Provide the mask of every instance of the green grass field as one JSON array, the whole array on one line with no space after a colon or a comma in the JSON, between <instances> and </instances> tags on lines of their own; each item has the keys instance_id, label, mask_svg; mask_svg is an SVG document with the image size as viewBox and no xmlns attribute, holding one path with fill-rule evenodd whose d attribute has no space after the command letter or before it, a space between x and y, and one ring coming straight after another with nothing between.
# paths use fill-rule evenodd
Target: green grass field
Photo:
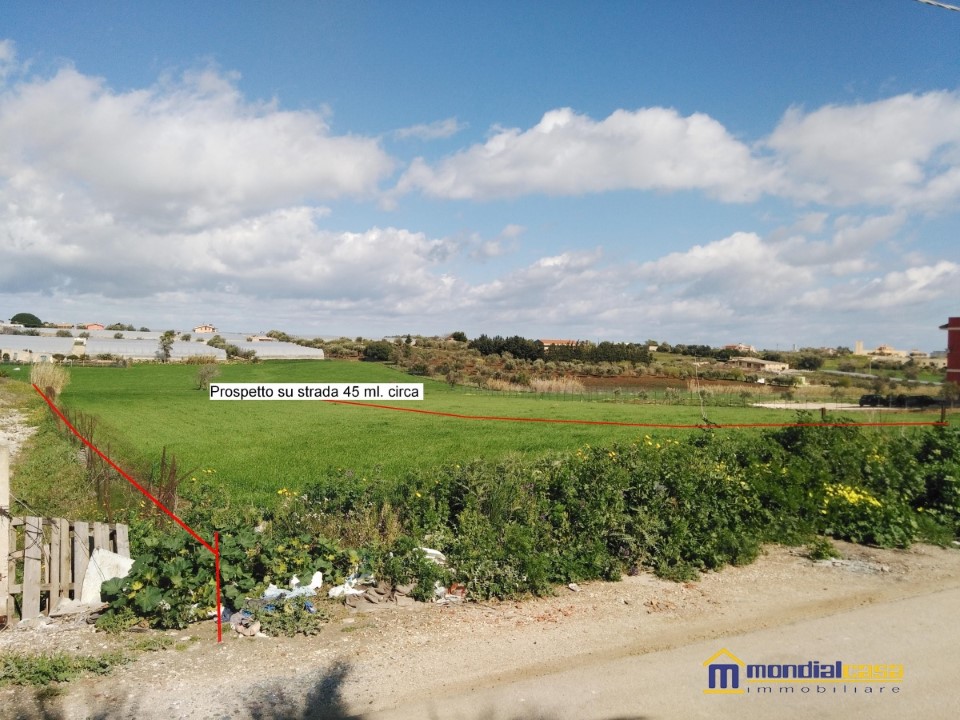
<instances>
[{"instance_id":1,"label":"green grass field","mask_svg":"<svg viewBox=\"0 0 960 720\"><path fill-rule=\"evenodd\" d=\"M534 455L569 450L585 444L600 445L642 437L700 431L454 419L313 401L213 401L195 387L196 366L143 364L125 368L74 368L62 399L66 407L98 418L94 441L102 447L109 443L117 461L138 464L158 460L163 447L175 454L182 469L215 469L235 501L272 504L279 488L297 489L332 468L350 469L362 476L397 476L415 468L523 453ZM471 415L649 423L692 424L702 422L699 407L651 405L473 394L469 389L425 380L425 400L392 404L396 406ZM270 361L257 364L224 366L216 382L417 382L421 380L379 364L338 361ZM716 424L792 422L797 416L793 410L707 407L707 417ZM908 420L937 418L912 414Z\"/></svg>"}]
</instances>

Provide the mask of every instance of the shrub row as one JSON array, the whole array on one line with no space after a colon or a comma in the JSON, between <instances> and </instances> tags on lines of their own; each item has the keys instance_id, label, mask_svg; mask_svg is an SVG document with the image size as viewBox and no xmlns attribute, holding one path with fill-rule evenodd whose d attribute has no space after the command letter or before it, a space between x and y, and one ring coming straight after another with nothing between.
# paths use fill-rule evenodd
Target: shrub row
<instances>
[{"instance_id":1,"label":"shrub row","mask_svg":"<svg viewBox=\"0 0 960 720\"><path fill-rule=\"evenodd\" d=\"M600 578L613 579L645 567L668 579L694 579L700 571L753 561L763 542L802 543L821 534L874 545L903 547L918 539L946 543L960 534L960 431L955 428L930 428L902 435L845 427L791 427L735 436L719 430L681 436L641 436L633 443L599 447L584 446L568 454L535 460L521 458L457 463L395 479L358 477L348 471L328 474L302 489L280 491L282 502L271 512L225 507L209 479L181 487L190 505L187 520L194 527L220 531L224 596L234 608L270 582L284 584L292 573L306 578L319 569L336 583L355 571L369 572L395 584L420 581L415 594L430 596L434 581L464 583L471 598L486 599L549 593L555 584ZM214 603L211 555L177 528L163 532L139 521L137 561L130 577L105 587L117 612L127 608L161 626L181 625L206 612ZM424 562L419 546L441 549L448 557L448 570Z\"/></svg>"}]
</instances>

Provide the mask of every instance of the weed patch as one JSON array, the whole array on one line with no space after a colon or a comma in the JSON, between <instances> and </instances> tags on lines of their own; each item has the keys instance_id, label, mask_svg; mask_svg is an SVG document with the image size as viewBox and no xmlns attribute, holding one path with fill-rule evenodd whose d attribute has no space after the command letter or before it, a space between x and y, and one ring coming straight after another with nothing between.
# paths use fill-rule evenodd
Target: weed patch
<instances>
[{"instance_id":1,"label":"weed patch","mask_svg":"<svg viewBox=\"0 0 960 720\"><path fill-rule=\"evenodd\" d=\"M104 675L117 666L129 662L129 657L122 653L109 653L93 656L79 656L58 652L50 654L7 653L0 657L0 685L6 684L44 686L54 683L67 682L85 673Z\"/></svg>"}]
</instances>

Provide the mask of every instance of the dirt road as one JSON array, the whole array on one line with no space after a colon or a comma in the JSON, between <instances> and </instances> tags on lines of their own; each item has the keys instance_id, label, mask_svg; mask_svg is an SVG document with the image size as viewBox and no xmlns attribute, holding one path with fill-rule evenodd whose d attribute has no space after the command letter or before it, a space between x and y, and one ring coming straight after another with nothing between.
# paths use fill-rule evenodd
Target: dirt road
<instances>
[{"instance_id":1,"label":"dirt road","mask_svg":"<svg viewBox=\"0 0 960 720\"><path fill-rule=\"evenodd\" d=\"M364 718L380 720L403 718L524 719L528 718L863 717L955 717L960 697L954 682L959 632L952 621L960 594L960 550L920 546L907 551L884 551L837 543L846 559L835 564L815 564L795 549L774 547L754 565L707 574L697 583L675 584L644 575L613 583L587 584L578 593L562 588L555 597L524 602L441 607L429 605L362 612L340 609L320 637L290 639L244 639L230 636L218 647L212 622L173 635L178 648L149 654L103 678L86 678L69 684L57 695L43 698L33 689L0 688L0 716L23 718ZM811 661L905 665L905 675L895 695L888 686L882 704L864 695L826 696L705 695L709 657L724 647L747 663L804 663ZM122 641L81 628L0 632L0 653L17 648L101 652Z\"/></svg>"}]
</instances>

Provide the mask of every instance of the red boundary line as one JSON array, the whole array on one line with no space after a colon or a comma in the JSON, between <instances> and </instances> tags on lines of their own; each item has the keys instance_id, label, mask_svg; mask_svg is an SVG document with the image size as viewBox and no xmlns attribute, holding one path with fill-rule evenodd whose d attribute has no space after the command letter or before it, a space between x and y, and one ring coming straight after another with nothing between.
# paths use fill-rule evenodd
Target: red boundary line
<instances>
[{"instance_id":1,"label":"red boundary line","mask_svg":"<svg viewBox=\"0 0 960 720\"><path fill-rule=\"evenodd\" d=\"M42 397L49 407L81 442L93 451L133 486L198 542L214 555L216 582L218 634L218 642L222 642L221 619L220 572L219 534L215 532L213 545L206 541L188 525L138 482L121 468L117 464L77 430L56 405L34 383L33 388Z\"/></svg>"},{"instance_id":2,"label":"red boundary line","mask_svg":"<svg viewBox=\"0 0 960 720\"><path fill-rule=\"evenodd\" d=\"M482 416L451 413L404 407L383 405L372 403L342 400L326 400L325 402L352 406L367 407L459 419L516 422L612 426L663 429L711 429L798 427L887 427L910 426L949 426L948 422L932 421L869 422L864 423L852 422L766 423L744 423L716 424L712 423L690 424L636 423L631 422L544 418L531 418L500 416Z\"/></svg>"}]
</instances>

